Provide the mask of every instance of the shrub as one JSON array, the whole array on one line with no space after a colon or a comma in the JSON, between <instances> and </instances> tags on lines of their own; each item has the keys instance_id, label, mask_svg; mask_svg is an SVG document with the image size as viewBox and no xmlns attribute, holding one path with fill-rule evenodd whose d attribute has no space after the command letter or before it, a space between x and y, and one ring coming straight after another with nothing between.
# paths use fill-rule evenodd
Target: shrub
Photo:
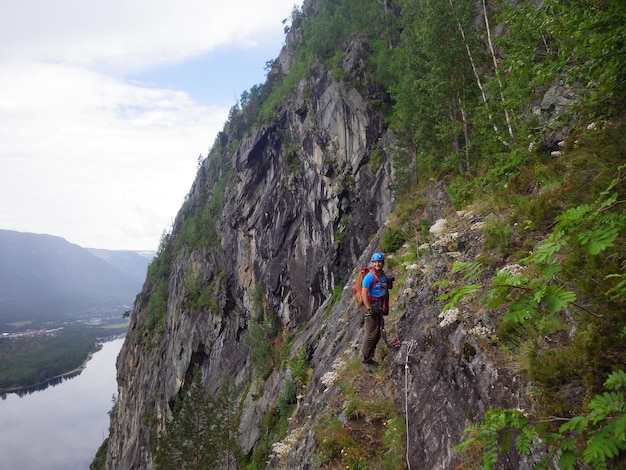
<instances>
[{"instance_id":1,"label":"shrub","mask_svg":"<svg viewBox=\"0 0 626 470\"><path fill-rule=\"evenodd\" d=\"M385 232L382 239L381 246L381 250L386 253L394 253L400 249L407 240L407 235L402 229L398 228L388 228Z\"/></svg>"}]
</instances>

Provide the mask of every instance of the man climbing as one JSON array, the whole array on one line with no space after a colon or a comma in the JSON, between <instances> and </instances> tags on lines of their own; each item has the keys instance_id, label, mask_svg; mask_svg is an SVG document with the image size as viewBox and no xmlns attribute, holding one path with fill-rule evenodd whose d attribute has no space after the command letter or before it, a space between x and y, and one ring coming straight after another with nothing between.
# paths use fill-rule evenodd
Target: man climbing
<instances>
[{"instance_id":1,"label":"man climbing","mask_svg":"<svg viewBox=\"0 0 626 470\"><path fill-rule=\"evenodd\" d=\"M381 329L383 322L383 315L388 315L388 289L391 288L387 277L383 270L385 259L383 253L377 252L372 255L371 262L372 267L369 271L363 278L361 290L361 295L364 305L367 309L367 313L364 316L364 338L362 350L362 363L377 366L377 362L373 360L376 347L381 335Z\"/></svg>"}]
</instances>

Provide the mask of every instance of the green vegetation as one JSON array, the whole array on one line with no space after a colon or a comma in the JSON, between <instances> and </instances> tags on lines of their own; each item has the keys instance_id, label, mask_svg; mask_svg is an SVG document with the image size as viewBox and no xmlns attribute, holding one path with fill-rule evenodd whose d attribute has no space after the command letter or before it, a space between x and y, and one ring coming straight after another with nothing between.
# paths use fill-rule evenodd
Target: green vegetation
<instances>
[{"instance_id":1,"label":"green vegetation","mask_svg":"<svg viewBox=\"0 0 626 470\"><path fill-rule=\"evenodd\" d=\"M579 109L592 113L593 118L605 118L618 115L623 111L623 104L626 97L626 83L623 78L626 68L626 55L624 51L624 39L626 35L625 4L618 0L588 2L584 0L547 0L544 8L537 8L529 3L522 5L509 5L504 13L511 32L502 38L502 46L507 54L502 68L507 71L506 90L507 104L513 109L522 109L523 101L546 85L561 80L566 84L584 92Z\"/></svg>"},{"instance_id":2,"label":"green vegetation","mask_svg":"<svg viewBox=\"0 0 626 470\"><path fill-rule=\"evenodd\" d=\"M621 389L626 388L626 372L619 370L611 374L604 384L608 391L598 395L589 401L587 414L575 417L560 425L556 431L545 435L540 426L520 410L489 409L480 426L470 426L467 431L470 437L456 448L462 451L477 445L482 446L483 468L490 468L497 462L500 448L512 441L520 455L528 455L533 447L533 440L543 436L549 445L550 450L543 463L556 459L561 470L573 470L577 468L579 459L594 469L607 468L607 463L626 449L625 435L626 423L626 397Z\"/></svg>"},{"instance_id":3,"label":"green vegetation","mask_svg":"<svg viewBox=\"0 0 626 470\"><path fill-rule=\"evenodd\" d=\"M108 452L109 444L109 437L106 437L99 447L93 460L90 464L89 469L92 470L106 470L106 457ZM110 418L109 429L109 436L110 436L114 426L116 424L117 418L116 412L118 408L117 394L112 395L112 409L108 413Z\"/></svg>"},{"instance_id":4,"label":"green vegetation","mask_svg":"<svg viewBox=\"0 0 626 470\"><path fill-rule=\"evenodd\" d=\"M554 231L530 256L495 272L495 276L485 278L486 267L477 263L456 263L452 273L463 274L459 285L440 297L449 301L444 310L462 302L465 310L472 304L482 304L499 327L498 335L490 341L498 341L503 351L520 370L520 375L527 380L526 397L534 406L528 410L490 409L481 423L467 427L468 439L457 448L473 455L479 448L483 467L490 468L514 438L517 452L527 454L540 443L548 449L544 464L560 453L559 468L575 468L580 459L594 468L618 468L624 456L619 453L626 448L624 429L626 410L622 393L604 390L623 388L626 328L623 311L626 299L622 274L613 271L622 269L626 220L611 190L603 193L596 203L572 208L558 217ZM581 265L588 271L581 276Z\"/></svg>"},{"instance_id":5,"label":"green vegetation","mask_svg":"<svg viewBox=\"0 0 626 470\"><path fill-rule=\"evenodd\" d=\"M394 253L399 250L402 245L406 242L408 238L406 234L399 228L394 227L390 227L384 234L381 244L381 250L386 253Z\"/></svg>"},{"instance_id":6,"label":"green vegetation","mask_svg":"<svg viewBox=\"0 0 626 470\"><path fill-rule=\"evenodd\" d=\"M381 59L387 71L376 75L379 84L387 84L393 100L387 120L409 150L395 155L396 189L410 199L420 195L420 182L430 177L450 177L449 194L459 208L473 203L479 208L490 208L499 215L489 217L485 230L484 265L458 266L453 273L462 274L459 286L444 297L451 303L481 298L499 327L502 344L527 367L523 374L532 381L538 417L556 415L569 420L593 407L608 375L625 364L623 312L624 298L624 182L622 172L626 133L620 119L624 103L626 60L624 41L625 7L621 2L546 1L544 9L527 3L522 7L475 11L475 1L438 2L408 0L396 2L402 11L400 36L391 34L395 47ZM334 46L351 36L373 37L359 28L359 21L347 21L351 12L347 5L321 1L320 16L309 23L300 57L323 61L340 78L341 73L334 65L343 52ZM529 113L531 103L551 84L562 83L578 98L576 106L549 123L540 123ZM388 229L383 240L386 251L395 252L412 233L405 217L413 211L395 210L398 219ZM527 150L568 122L570 134L558 156L548 159L548 149ZM493 41L475 21L477 12L484 23L507 23L510 33ZM575 332L569 341L558 340L548 351L536 344L545 335L557 336L563 329ZM615 457L623 442L623 434L616 433L604 455L608 460ZM516 276L499 269L506 258L521 265L524 273ZM382 56L383 43L372 41L372 64ZM496 61L492 49L495 41L504 53ZM580 455L580 459L599 467L599 461ZM551 428L546 424L539 435L544 439ZM483 282L490 271L495 273L490 283ZM564 395L562 390L575 390L574 395ZM544 238L537 251L527 255ZM483 429L490 427L488 416Z\"/></svg>"},{"instance_id":7,"label":"green vegetation","mask_svg":"<svg viewBox=\"0 0 626 470\"><path fill-rule=\"evenodd\" d=\"M107 437L99 447L93 460L90 464L89 469L92 470L106 470L106 456L108 449L109 438Z\"/></svg>"},{"instance_id":8,"label":"green vegetation","mask_svg":"<svg viewBox=\"0 0 626 470\"><path fill-rule=\"evenodd\" d=\"M183 205L176 230L176 238L166 231L162 235L157 253L148 268L147 277L149 293L146 299L147 303L148 320L144 326L148 331L154 331L159 335L163 333L167 314L168 290L172 264L182 252L187 252L207 247L214 247L219 243L219 239L216 225L227 196L227 189L232 171L229 158L231 154L228 149L229 141L223 131L218 136L206 161L200 162L198 177L203 178L210 182L207 186L212 188L210 193L200 191L196 200L187 199ZM186 279L187 292L186 305L199 311L219 311L213 293L215 285L204 286L194 273L190 273ZM238 111L231 111L231 119L235 120L242 113ZM217 276L214 281L220 280L223 273L218 270ZM240 138L243 129L236 129Z\"/></svg>"},{"instance_id":9,"label":"green vegetation","mask_svg":"<svg viewBox=\"0 0 626 470\"><path fill-rule=\"evenodd\" d=\"M266 436L265 444L260 446L260 452L256 450L253 459L253 464L258 463L260 467L264 468L263 464L266 460L272 444L284 438L287 433L289 424L288 420L291 416L296 407L299 393L303 392L308 384L311 371L306 349L304 348L294 354L292 358L285 360L288 371L284 382L283 391L279 397L276 406L268 410L263 418L258 425L262 435Z\"/></svg>"},{"instance_id":10,"label":"green vegetation","mask_svg":"<svg viewBox=\"0 0 626 470\"><path fill-rule=\"evenodd\" d=\"M344 468L354 470L371 468L395 469L404 467L405 437L406 433L404 419L397 411L393 398L393 392L385 370L381 369L373 373L365 373L358 358L346 360L345 367L337 371L337 377L331 386L339 388L342 399L338 402L342 408L334 410L336 412L324 416L316 425L316 465L320 468Z\"/></svg>"},{"instance_id":11,"label":"green vegetation","mask_svg":"<svg viewBox=\"0 0 626 470\"><path fill-rule=\"evenodd\" d=\"M282 329L280 321L276 314L270 310L266 308L262 284L257 284L252 296L254 312L248 323L248 328L244 341L244 345L251 351L251 359L255 369L256 374L263 380L267 379L274 369L280 364L285 343L285 331Z\"/></svg>"},{"instance_id":12,"label":"green vegetation","mask_svg":"<svg viewBox=\"0 0 626 470\"><path fill-rule=\"evenodd\" d=\"M257 422L257 427L261 436L260 441L254 450L251 461L245 463L244 468L251 470L264 469L268 458L271 453L273 443L277 442L284 438L288 429L288 420L292 414L297 402L296 393L296 384L291 380L286 380L284 390L279 397L276 405L269 408Z\"/></svg>"},{"instance_id":13,"label":"green vegetation","mask_svg":"<svg viewBox=\"0 0 626 470\"><path fill-rule=\"evenodd\" d=\"M97 350L97 336L113 334L110 329L105 330L98 328L76 327L67 327L49 335L42 335L17 338L6 338L0 339L0 389L26 388L42 384L54 378L75 370L82 366L91 354Z\"/></svg>"},{"instance_id":14,"label":"green vegetation","mask_svg":"<svg viewBox=\"0 0 626 470\"><path fill-rule=\"evenodd\" d=\"M283 341L283 337L281 330L280 321L273 315L269 315L259 320L251 320L248 325L248 329L245 343L251 351L252 362L255 368L257 375L263 379L267 379L271 373L280 363L280 352Z\"/></svg>"},{"instance_id":15,"label":"green vegetation","mask_svg":"<svg viewBox=\"0 0 626 470\"><path fill-rule=\"evenodd\" d=\"M310 374L310 367L306 347L291 354L293 337L287 335L285 329L281 328L277 315L269 310L266 306L261 285L256 285L253 295L254 317L250 319L244 343L250 350L252 363L255 369L257 386L261 394L264 387L263 383L277 368L285 368L286 372L282 390L274 406L270 407L258 420L257 427L259 431L260 441L256 446L250 459L240 458L241 465L248 470L265 469L267 460L272 450L272 445L284 438L288 430L289 420L297 404L298 396L307 387Z\"/></svg>"},{"instance_id":16,"label":"green vegetation","mask_svg":"<svg viewBox=\"0 0 626 470\"><path fill-rule=\"evenodd\" d=\"M165 318L167 314L167 301L168 297L167 284L169 280L172 259L171 238L170 234L164 232L161 238L158 250L156 255L148 267L147 274L147 279L153 287L154 291L149 296L147 300L148 320L145 326L149 331L162 331L164 327Z\"/></svg>"},{"instance_id":17,"label":"green vegetation","mask_svg":"<svg viewBox=\"0 0 626 470\"><path fill-rule=\"evenodd\" d=\"M299 83L321 68L358 89L381 114L384 126L394 132L401 145L393 153L394 187L399 198L383 239L383 250L402 254L389 260L390 267L419 258L418 243L428 236L425 188L430 178L444 183L455 209L471 209L485 218L483 251L475 262L456 264L441 285L450 289L441 298L449 307L463 303L471 317L473 306L497 333L488 340L518 367L532 409L522 413L517 410L489 410L482 422L468 427L468 440L458 448L489 469L513 437L519 454L541 446L549 457L559 454L561 468L572 468L580 461L598 469L623 462L626 423L623 393L626 358L626 282L625 147L624 104L626 100L626 4L619 0L550 0L509 5L502 2L410 0L353 2L318 0L316 15L305 16L295 8L291 25L300 32L293 66L287 76L269 75L267 82L244 93L199 171L199 181L213 192L185 202L176 241L166 238L148 273L153 289L149 302L149 330L164 325L170 266L180 251L216 246L219 210L228 198L232 155L250 127L276 125L277 108ZM374 460L382 468L394 468L390 456L403 446L381 427L392 422L401 437L400 423L389 402L369 403L359 395L347 376L341 385L349 420L364 417L381 425L374 438L388 453L382 456L349 433L335 416L325 418L317 432L319 465L339 464L348 468L363 468ZM277 317L264 309L262 287L254 294L257 311L249 322L246 342L260 381L287 363L290 342ZM263 437L249 468L262 468L272 443L284 433L301 378L286 383L279 401L258 423ZM548 121L532 108L553 84L570 94L573 104L557 110ZM351 77L341 64L350 43L359 41L366 45L360 77ZM195 308L213 310L195 276L186 280ZM295 171L297 145L289 134L282 143L283 162ZM370 166L378 169L382 156L379 149L371 155ZM492 37L496 25L506 25L507 35ZM294 362L294 371L307 368Z\"/></svg>"},{"instance_id":18,"label":"green vegetation","mask_svg":"<svg viewBox=\"0 0 626 470\"><path fill-rule=\"evenodd\" d=\"M212 193L197 206L194 210L188 211L183 211L188 213L184 220L176 241L175 253L178 253L184 247L191 250L203 247L214 247L219 243L219 239L216 229L216 222L221 215L221 211L225 201L226 187L229 181L227 175L222 175L213 188Z\"/></svg>"},{"instance_id":19,"label":"green vegetation","mask_svg":"<svg viewBox=\"0 0 626 470\"><path fill-rule=\"evenodd\" d=\"M220 391L217 395L205 395L202 385L202 375L200 367L196 365L190 378L192 383L179 392L172 415L172 419L168 421L165 432L159 437L155 459L157 470L178 470L184 468L215 468L216 462L221 462L226 469L229 462L237 456L238 448L236 441L238 435L239 419L238 405L235 400L236 392L233 382L228 378L223 381Z\"/></svg>"},{"instance_id":20,"label":"green vegetation","mask_svg":"<svg viewBox=\"0 0 626 470\"><path fill-rule=\"evenodd\" d=\"M224 271L217 267L216 272L207 282L194 265L191 264L187 266L187 272L185 278L185 290L186 290L182 307L185 310L190 309L197 312L210 312L215 314L219 313L220 309L217 300L220 283L224 276Z\"/></svg>"}]
</instances>

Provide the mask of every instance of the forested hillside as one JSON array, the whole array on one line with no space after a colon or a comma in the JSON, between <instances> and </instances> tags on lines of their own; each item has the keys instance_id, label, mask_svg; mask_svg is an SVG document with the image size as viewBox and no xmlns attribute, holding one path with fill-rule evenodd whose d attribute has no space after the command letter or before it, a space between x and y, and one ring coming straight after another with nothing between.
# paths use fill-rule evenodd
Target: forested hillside
<instances>
[{"instance_id":1,"label":"forested hillside","mask_svg":"<svg viewBox=\"0 0 626 470\"><path fill-rule=\"evenodd\" d=\"M93 467L192 468L193 461L221 468L560 468L622 468L626 463L626 273L626 114L626 3L620 0L475 1L471 0L312 0L293 10L284 50L268 69L267 81L243 93L213 145L172 228L165 235L131 315L131 326L118 363L120 399L113 411L111 433ZM382 369L369 376L351 351L357 350L361 335L349 288L354 271L379 249L388 255L386 267L397 277L388 324L403 346L396 350L379 346ZM201 417L199 428L188 425L190 416Z\"/></svg>"}]
</instances>

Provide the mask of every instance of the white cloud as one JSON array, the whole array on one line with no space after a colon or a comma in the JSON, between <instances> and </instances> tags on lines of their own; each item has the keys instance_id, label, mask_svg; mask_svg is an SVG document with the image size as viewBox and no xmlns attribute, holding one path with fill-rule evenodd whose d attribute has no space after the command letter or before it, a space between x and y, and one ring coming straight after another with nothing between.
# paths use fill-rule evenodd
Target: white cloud
<instances>
[{"instance_id":1,"label":"white cloud","mask_svg":"<svg viewBox=\"0 0 626 470\"><path fill-rule=\"evenodd\" d=\"M0 20L0 56L25 54L38 60L48 60L93 67L109 66L126 71L140 69L168 61L177 61L201 54L224 45L254 45L268 35L281 40L281 20L289 16L294 3L287 0L274 0L268 3L255 0L165 0L55 0L21 0L4 7Z\"/></svg>"},{"instance_id":2,"label":"white cloud","mask_svg":"<svg viewBox=\"0 0 626 470\"><path fill-rule=\"evenodd\" d=\"M82 246L117 249L156 249L162 231L169 226L193 180L199 153L205 154L227 117L228 109L194 101L184 90L150 88L127 78L130 74L169 62L178 63L221 46L254 47L255 43L275 41L277 51L283 39L281 19L289 15L294 3L276 0L270 8L267 2L240 0L227 2L182 0L162 2L156 0L72 1L26 0L3 6L0 25L0 228L58 235Z\"/></svg>"},{"instance_id":3,"label":"white cloud","mask_svg":"<svg viewBox=\"0 0 626 470\"><path fill-rule=\"evenodd\" d=\"M122 236L125 227L150 227L130 248L154 248L160 233L175 214L192 182L199 153L206 153L227 115L227 109L211 108L192 102L185 93L169 90L144 88L81 69L59 65L31 64L15 68L17 73L9 74L6 66L0 67L0 166L0 193L5 206L0 217L0 228L33 227L28 230L59 235L84 246L123 248L126 241ZM117 241L107 240L116 230L119 235Z\"/></svg>"}]
</instances>

